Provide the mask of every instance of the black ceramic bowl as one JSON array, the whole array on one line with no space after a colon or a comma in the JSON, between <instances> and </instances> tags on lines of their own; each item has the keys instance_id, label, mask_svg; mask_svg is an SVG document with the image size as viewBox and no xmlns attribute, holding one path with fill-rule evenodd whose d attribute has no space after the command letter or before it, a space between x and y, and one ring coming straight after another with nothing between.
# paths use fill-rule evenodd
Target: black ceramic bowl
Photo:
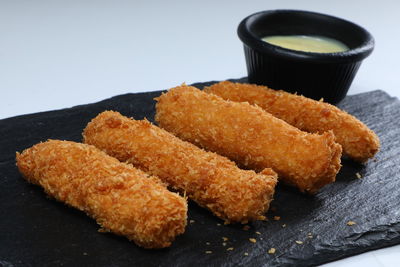
<instances>
[{"instance_id":1,"label":"black ceramic bowl","mask_svg":"<svg viewBox=\"0 0 400 267\"><path fill-rule=\"evenodd\" d=\"M307 11L289 10L271 10L253 14L244 19L238 27L238 34L244 45L249 82L264 85L274 89L280 89L299 94L318 100L322 98L327 102L336 103L344 98L363 59L371 53L374 47L374 40L370 33L361 27L351 22L336 17ZM272 35L313 35L329 37L341 41L349 47L348 51L332 53L319 53L296 51L273 45L261 40L263 37Z\"/></svg>"}]
</instances>

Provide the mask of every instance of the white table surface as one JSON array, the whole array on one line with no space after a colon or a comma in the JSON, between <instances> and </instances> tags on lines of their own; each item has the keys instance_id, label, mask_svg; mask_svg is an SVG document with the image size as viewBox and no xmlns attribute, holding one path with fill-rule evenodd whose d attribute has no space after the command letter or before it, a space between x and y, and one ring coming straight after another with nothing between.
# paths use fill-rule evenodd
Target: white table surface
<instances>
[{"instance_id":1,"label":"white table surface","mask_svg":"<svg viewBox=\"0 0 400 267\"><path fill-rule=\"evenodd\" d=\"M394 0L364 1L269 1L265 0L249 1L176 1L146 1L142 0L122 1L103 0L95 1L84 0L80 1L40 0L34 1L0 0L0 119L24 114L57 109L98 101L118 94L159 90L169 88L184 82L189 83L247 76L242 45L236 34L237 25L245 16L258 11L272 9L300 9L320 12L344 18L361 25L370 31L376 40L375 51L363 63L348 93L353 94L381 88L391 95L400 97L400 14L400 2ZM359 255L325 265L330 266L400 266L400 245Z\"/></svg>"}]
</instances>

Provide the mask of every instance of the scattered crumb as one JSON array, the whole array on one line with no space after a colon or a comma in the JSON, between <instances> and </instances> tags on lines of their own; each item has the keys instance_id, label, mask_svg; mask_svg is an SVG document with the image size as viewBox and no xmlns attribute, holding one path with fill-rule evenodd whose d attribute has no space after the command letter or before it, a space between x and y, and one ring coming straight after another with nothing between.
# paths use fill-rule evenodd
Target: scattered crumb
<instances>
[{"instance_id":1,"label":"scattered crumb","mask_svg":"<svg viewBox=\"0 0 400 267\"><path fill-rule=\"evenodd\" d=\"M87 256L89 254L87 252L83 252L83 255Z\"/></svg>"},{"instance_id":2,"label":"scattered crumb","mask_svg":"<svg viewBox=\"0 0 400 267\"><path fill-rule=\"evenodd\" d=\"M352 221L348 221L347 224L348 226L352 226L356 224L356 222Z\"/></svg>"},{"instance_id":3,"label":"scattered crumb","mask_svg":"<svg viewBox=\"0 0 400 267\"><path fill-rule=\"evenodd\" d=\"M273 254L277 251L276 250L275 248L271 248L268 250L268 254Z\"/></svg>"},{"instance_id":4,"label":"scattered crumb","mask_svg":"<svg viewBox=\"0 0 400 267\"><path fill-rule=\"evenodd\" d=\"M270 209L272 212L276 212L277 208L276 210L276 207L270 207Z\"/></svg>"},{"instance_id":5,"label":"scattered crumb","mask_svg":"<svg viewBox=\"0 0 400 267\"><path fill-rule=\"evenodd\" d=\"M258 220L263 221L267 221L268 219L264 216L260 215L259 217L258 215Z\"/></svg>"},{"instance_id":6,"label":"scattered crumb","mask_svg":"<svg viewBox=\"0 0 400 267\"><path fill-rule=\"evenodd\" d=\"M243 225L243 230L248 231L250 228L250 226L246 225L244 227Z\"/></svg>"},{"instance_id":7,"label":"scattered crumb","mask_svg":"<svg viewBox=\"0 0 400 267\"><path fill-rule=\"evenodd\" d=\"M227 225L231 223L228 221L224 221L224 225Z\"/></svg>"},{"instance_id":8,"label":"scattered crumb","mask_svg":"<svg viewBox=\"0 0 400 267\"><path fill-rule=\"evenodd\" d=\"M217 223L217 226L221 226L221 224L219 223Z\"/></svg>"},{"instance_id":9,"label":"scattered crumb","mask_svg":"<svg viewBox=\"0 0 400 267\"><path fill-rule=\"evenodd\" d=\"M308 238L313 238L313 237L312 233L308 233Z\"/></svg>"},{"instance_id":10,"label":"scattered crumb","mask_svg":"<svg viewBox=\"0 0 400 267\"><path fill-rule=\"evenodd\" d=\"M222 246L226 246L227 244L228 243L224 242L223 241Z\"/></svg>"},{"instance_id":11,"label":"scattered crumb","mask_svg":"<svg viewBox=\"0 0 400 267\"><path fill-rule=\"evenodd\" d=\"M195 222L195 220L190 220L190 222L191 224Z\"/></svg>"},{"instance_id":12,"label":"scattered crumb","mask_svg":"<svg viewBox=\"0 0 400 267\"><path fill-rule=\"evenodd\" d=\"M208 250L204 252L207 254L212 254L212 251Z\"/></svg>"},{"instance_id":13,"label":"scattered crumb","mask_svg":"<svg viewBox=\"0 0 400 267\"><path fill-rule=\"evenodd\" d=\"M249 238L249 241L253 243L256 243L258 241L254 238Z\"/></svg>"},{"instance_id":14,"label":"scattered crumb","mask_svg":"<svg viewBox=\"0 0 400 267\"><path fill-rule=\"evenodd\" d=\"M246 256L250 255L246 252L243 254Z\"/></svg>"},{"instance_id":15,"label":"scattered crumb","mask_svg":"<svg viewBox=\"0 0 400 267\"><path fill-rule=\"evenodd\" d=\"M259 235L261 235L261 233L257 231L255 233Z\"/></svg>"},{"instance_id":16,"label":"scattered crumb","mask_svg":"<svg viewBox=\"0 0 400 267\"><path fill-rule=\"evenodd\" d=\"M235 249L233 247L229 247L228 249L227 247L227 251L231 251Z\"/></svg>"},{"instance_id":17,"label":"scattered crumb","mask_svg":"<svg viewBox=\"0 0 400 267\"><path fill-rule=\"evenodd\" d=\"M282 218L279 216L275 216L272 218L276 221L278 221Z\"/></svg>"},{"instance_id":18,"label":"scattered crumb","mask_svg":"<svg viewBox=\"0 0 400 267\"><path fill-rule=\"evenodd\" d=\"M324 102L324 98L322 98L318 101L320 102Z\"/></svg>"},{"instance_id":19,"label":"scattered crumb","mask_svg":"<svg viewBox=\"0 0 400 267\"><path fill-rule=\"evenodd\" d=\"M223 241L227 241L230 240L226 237L222 237Z\"/></svg>"},{"instance_id":20,"label":"scattered crumb","mask_svg":"<svg viewBox=\"0 0 400 267\"><path fill-rule=\"evenodd\" d=\"M361 179L362 177L360 173L358 172L357 171L356 175L358 179Z\"/></svg>"},{"instance_id":21,"label":"scattered crumb","mask_svg":"<svg viewBox=\"0 0 400 267\"><path fill-rule=\"evenodd\" d=\"M283 223L282 228L285 228L286 226L286 224L284 224Z\"/></svg>"},{"instance_id":22,"label":"scattered crumb","mask_svg":"<svg viewBox=\"0 0 400 267\"><path fill-rule=\"evenodd\" d=\"M206 245L210 245L210 242L206 242Z\"/></svg>"},{"instance_id":23,"label":"scattered crumb","mask_svg":"<svg viewBox=\"0 0 400 267\"><path fill-rule=\"evenodd\" d=\"M303 244L303 242L301 241L297 241L299 240L295 241L297 244Z\"/></svg>"}]
</instances>

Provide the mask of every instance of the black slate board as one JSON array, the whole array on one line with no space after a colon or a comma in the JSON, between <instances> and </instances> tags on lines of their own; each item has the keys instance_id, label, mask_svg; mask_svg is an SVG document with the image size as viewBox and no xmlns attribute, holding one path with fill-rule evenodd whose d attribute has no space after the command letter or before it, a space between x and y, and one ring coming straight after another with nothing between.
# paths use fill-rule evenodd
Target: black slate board
<instances>
[{"instance_id":1,"label":"black slate board","mask_svg":"<svg viewBox=\"0 0 400 267\"><path fill-rule=\"evenodd\" d=\"M251 223L248 231L243 230L241 225L221 225L223 222L190 201L188 219L194 221L188 224L185 234L179 237L170 248L161 250L144 250L122 237L97 232L98 225L83 213L48 198L41 188L29 184L22 179L15 165L15 151L19 151L47 138L80 141L82 130L90 119L103 110L115 110L138 119L145 117L153 121L154 111L154 99L159 92L120 95L97 103L60 110L21 116L0 120L0 265L9 266L180 266L221 265L225 266L254 265L316 265L374 249L400 243L400 137L400 102L380 90L346 97L338 106L358 117L379 135L383 147L374 160L363 166L345 159L336 183L326 186L314 197L302 194L291 188L279 185L272 206L277 210L268 212L269 221ZM266 252L272 247L277 249L273 256ZM358 224L352 226L345 225L350 219ZM230 238L224 247L222 237ZM281 216L279 221L272 220L272 216ZM357 171L363 176L362 180L356 177ZM257 243L250 242L249 238L257 238ZM212 82L195 84L201 87ZM227 247L233 247L234 251L227 251ZM299 245L294 241L304 241Z\"/></svg>"}]
</instances>

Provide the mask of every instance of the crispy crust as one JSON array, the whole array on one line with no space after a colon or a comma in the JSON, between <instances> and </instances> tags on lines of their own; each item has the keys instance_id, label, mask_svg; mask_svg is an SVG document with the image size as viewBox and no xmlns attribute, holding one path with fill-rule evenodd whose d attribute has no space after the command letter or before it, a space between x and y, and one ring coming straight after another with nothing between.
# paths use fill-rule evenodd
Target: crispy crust
<instances>
[{"instance_id":1,"label":"crispy crust","mask_svg":"<svg viewBox=\"0 0 400 267\"><path fill-rule=\"evenodd\" d=\"M16 154L18 169L29 182L42 186L47 194L69 205L85 212L96 220L104 230L125 236L140 246L147 248L162 248L170 246L175 237L184 232L187 219L187 205L186 200L175 193L170 192L154 177L149 177L143 172L127 164L122 163L94 147L89 145L66 141L50 140L25 150L20 154Z\"/></svg>"},{"instance_id":2,"label":"crispy crust","mask_svg":"<svg viewBox=\"0 0 400 267\"><path fill-rule=\"evenodd\" d=\"M282 91L277 91L264 86L248 84L233 83L228 81L224 81L213 85L205 89L206 92L214 94L228 100L239 102L246 102L257 105L266 111L294 126L302 130L313 133L320 133L331 130L334 132L337 142L343 146L343 153L357 161L364 162L371 158L376 154L380 147L379 139L375 133L355 117L343 111L332 105L321 101L317 101L301 96Z\"/></svg>"},{"instance_id":3,"label":"crispy crust","mask_svg":"<svg viewBox=\"0 0 400 267\"><path fill-rule=\"evenodd\" d=\"M326 184L334 181L336 175L340 168L341 145L335 144L333 132L327 132L321 135L305 133L268 113L259 108L246 103L239 103L225 100L215 95L205 93L191 86L182 85L172 89L158 98L156 120L162 127L183 139L230 158L242 165L258 170L268 167L273 168L278 174L280 179L289 184L297 186L301 191L313 193Z\"/></svg>"},{"instance_id":4,"label":"crispy crust","mask_svg":"<svg viewBox=\"0 0 400 267\"><path fill-rule=\"evenodd\" d=\"M156 175L175 189L184 192L201 206L208 208L216 215L228 222L240 222L245 223L250 220L262 219L264 213L268 208L273 195L277 179L277 174L270 169L264 170L261 174L257 174L253 171L240 170L234 163L226 158L210 152L205 151L187 142L181 140L169 133L145 120L137 121L123 116L117 112L107 111L100 114L89 123L83 134L85 143L92 144L122 161L126 161L147 172Z\"/></svg>"}]
</instances>

